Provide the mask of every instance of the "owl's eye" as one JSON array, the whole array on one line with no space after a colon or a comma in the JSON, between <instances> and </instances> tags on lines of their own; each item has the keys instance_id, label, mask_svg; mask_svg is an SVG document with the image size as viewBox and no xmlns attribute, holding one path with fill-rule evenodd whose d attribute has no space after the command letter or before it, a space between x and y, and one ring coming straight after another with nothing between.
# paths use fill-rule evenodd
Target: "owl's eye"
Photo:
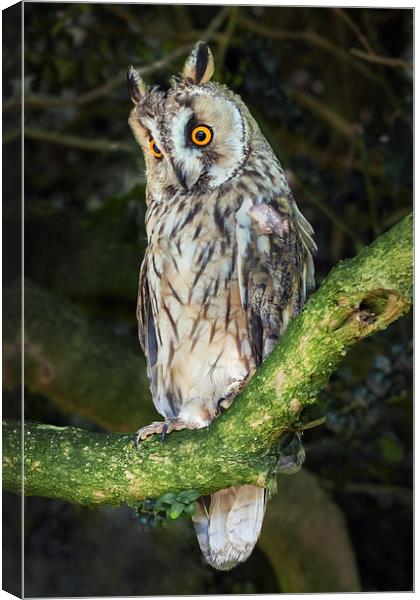
<instances>
[{"instance_id":1,"label":"owl's eye","mask_svg":"<svg viewBox=\"0 0 420 600\"><path fill-rule=\"evenodd\" d=\"M198 146L205 146L209 144L212 140L213 136L213 132L211 128L205 125L197 125L193 130L191 134L191 138L194 144Z\"/></svg>"},{"instance_id":2,"label":"owl's eye","mask_svg":"<svg viewBox=\"0 0 420 600\"><path fill-rule=\"evenodd\" d=\"M157 158L161 159L163 155L161 151L158 147L156 143L153 138L152 138L149 143L149 147L151 154Z\"/></svg>"}]
</instances>

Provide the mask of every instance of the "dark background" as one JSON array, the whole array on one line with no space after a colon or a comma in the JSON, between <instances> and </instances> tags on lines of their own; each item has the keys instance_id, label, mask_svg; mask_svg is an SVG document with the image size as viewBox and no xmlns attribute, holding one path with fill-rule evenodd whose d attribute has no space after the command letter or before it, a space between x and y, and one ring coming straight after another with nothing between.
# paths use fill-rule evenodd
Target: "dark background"
<instances>
[{"instance_id":1,"label":"dark background","mask_svg":"<svg viewBox=\"0 0 420 600\"><path fill-rule=\"evenodd\" d=\"M59 425L74 424L92 430L132 431L154 417L138 341L135 314L138 271L145 245L144 164L126 122L131 105L125 85L125 69L130 63L142 68L165 58L164 66L151 68L146 81L166 85L169 76L180 71L191 44L206 37L215 55L216 78L241 94L284 166L300 209L314 226L319 250L316 260L317 285L339 260L349 257L405 216L412 209L412 10L123 5L31 3L25 5L25 240L26 418ZM412 589L412 317L405 317L381 334L358 345L326 387L316 417L326 415L325 425L305 432L306 472L279 480L279 493L268 507L269 524L249 562L230 573L217 573L202 562L190 522L182 521L166 529L144 532L129 508L89 509L43 498L25 498L25 592L27 596L121 595L325 591L391 591ZM10 256L4 276L6 305L4 417L19 417L18 334L19 258ZM11 178L19 178L19 54L16 48L4 62L4 166ZM19 577L18 498L4 493L5 587L13 588ZM19 197L11 192L4 197L3 228L16 241L19 230Z\"/></svg>"}]
</instances>

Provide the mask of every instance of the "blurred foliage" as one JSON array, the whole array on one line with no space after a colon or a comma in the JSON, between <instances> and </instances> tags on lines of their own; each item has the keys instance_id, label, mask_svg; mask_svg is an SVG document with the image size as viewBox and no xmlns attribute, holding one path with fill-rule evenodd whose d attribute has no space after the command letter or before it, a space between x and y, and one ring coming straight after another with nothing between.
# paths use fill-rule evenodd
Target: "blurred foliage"
<instances>
[{"instance_id":1,"label":"blurred foliage","mask_svg":"<svg viewBox=\"0 0 420 600\"><path fill-rule=\"evenodd\" d=\"M136 344L135 306L138 271L145 245L144 163L126 123L131 104L125 86L125 69L131 62L142 69L164 58L167 62L144 77L150 82L166 85L170 75L180 71L190 43L207 36L215 56L217 78L241 94L283 164L300 208L314 227L319 250L315 265L318 285L337 261L350 256L412 210L412 84L413 11L404 9L282 8L112 4L26 3L25 10L25 275L57 297L70 300L104 328L125 334L128 344ZM407 590L412 588L411 504L412 462L412 375L411 322L408 317L377 337L358 346L326 388L318 417L326 413L325 426L304 432L308 467L320 477L326 490L343 511L349 527L364 590ZM248 593L281 591L267 559L258 548L247 564L228 574L218 574L201 564L192 528L185 522L146 535L140 533L122 509L92 511L43 499L25 499L26 557L26 595L35 596L182 593ZM9 52L4 62L4 152L8 174L19 176L18 161L12 160L20 146L18 55ZM61 424L77 421L78 415L64 416L45 399L27 394L25 417ZM18 232L19 209L12 193L4 201L5 230ZM6 394L5 416L16 413L18 394ZM5 285L18 276L19 260L7 264Z\"/></svg>"}]
</instances>

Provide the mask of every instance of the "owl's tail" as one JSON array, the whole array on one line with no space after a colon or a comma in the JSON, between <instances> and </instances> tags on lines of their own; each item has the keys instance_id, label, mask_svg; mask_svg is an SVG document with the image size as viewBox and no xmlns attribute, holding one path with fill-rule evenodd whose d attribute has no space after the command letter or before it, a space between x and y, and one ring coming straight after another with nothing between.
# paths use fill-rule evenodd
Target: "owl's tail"
<instances>
[{"instance_id":1,"label":"owl's tail","mask_svg":"<svg viewBox=\"0 0 420 600\"><path fill-rule=\"evenodd\" d=\"M207 562L216 569L225 571L231 569L247 559L250 555L258 539L262 525L266 503L266 490L252 485L243 485L228 488L217 492L208 497L200 498L199 505L193 520L200 548Z\"/></svg>"}]
</instances>

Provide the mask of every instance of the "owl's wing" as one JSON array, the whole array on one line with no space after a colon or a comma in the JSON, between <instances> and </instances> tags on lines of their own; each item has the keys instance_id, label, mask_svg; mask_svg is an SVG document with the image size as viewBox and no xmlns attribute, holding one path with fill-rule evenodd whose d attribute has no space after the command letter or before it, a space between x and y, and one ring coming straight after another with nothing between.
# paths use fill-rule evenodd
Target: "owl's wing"
<instances>
[{"instance_id":1,"label":"owl's wing","mask_svg":"<svg viewBox=\"0 0 420 600\"><path fill-rule=\"evenodd\" d=\"M317 248L312 236L313 230L310 224L299 211L293 199L284 197L247 198L242 204L236 215L236 230L239 285L242 305L247 315L248 334L257 366L267 356L287 326L289 319L299 313L305 301L307 287L314 286L314 272L313 255Z\"/></svg>"},{"instance_id":2,"label":"owl's wing","mask_svg":"<svg viewBox=\"0 0 420 600\"><path fill-rule=\"evenodd\" d=\"M156 398L157 376L156 368L157 358L157 345L156 330L153 317L150 292L148 284L147 273L147 249L140 269L137 306L138 332L140 344L146 357L148 374L151 384L153 398Z\"/></svg>"},{"instance_id":3,"label":"owl's wing","mask_svg":"<svg viewBox=\"0 0 420 600\"><path fill-rule=\"evenodd\" d=\"M147 279L147 257L145 253L141 266L139 276L137 303L136 313L138 324L138 335L141 347L144 353L146 353L145 342L145 329L147 318L148 307L150 300Z\"/></svg>"}]
</instances>

